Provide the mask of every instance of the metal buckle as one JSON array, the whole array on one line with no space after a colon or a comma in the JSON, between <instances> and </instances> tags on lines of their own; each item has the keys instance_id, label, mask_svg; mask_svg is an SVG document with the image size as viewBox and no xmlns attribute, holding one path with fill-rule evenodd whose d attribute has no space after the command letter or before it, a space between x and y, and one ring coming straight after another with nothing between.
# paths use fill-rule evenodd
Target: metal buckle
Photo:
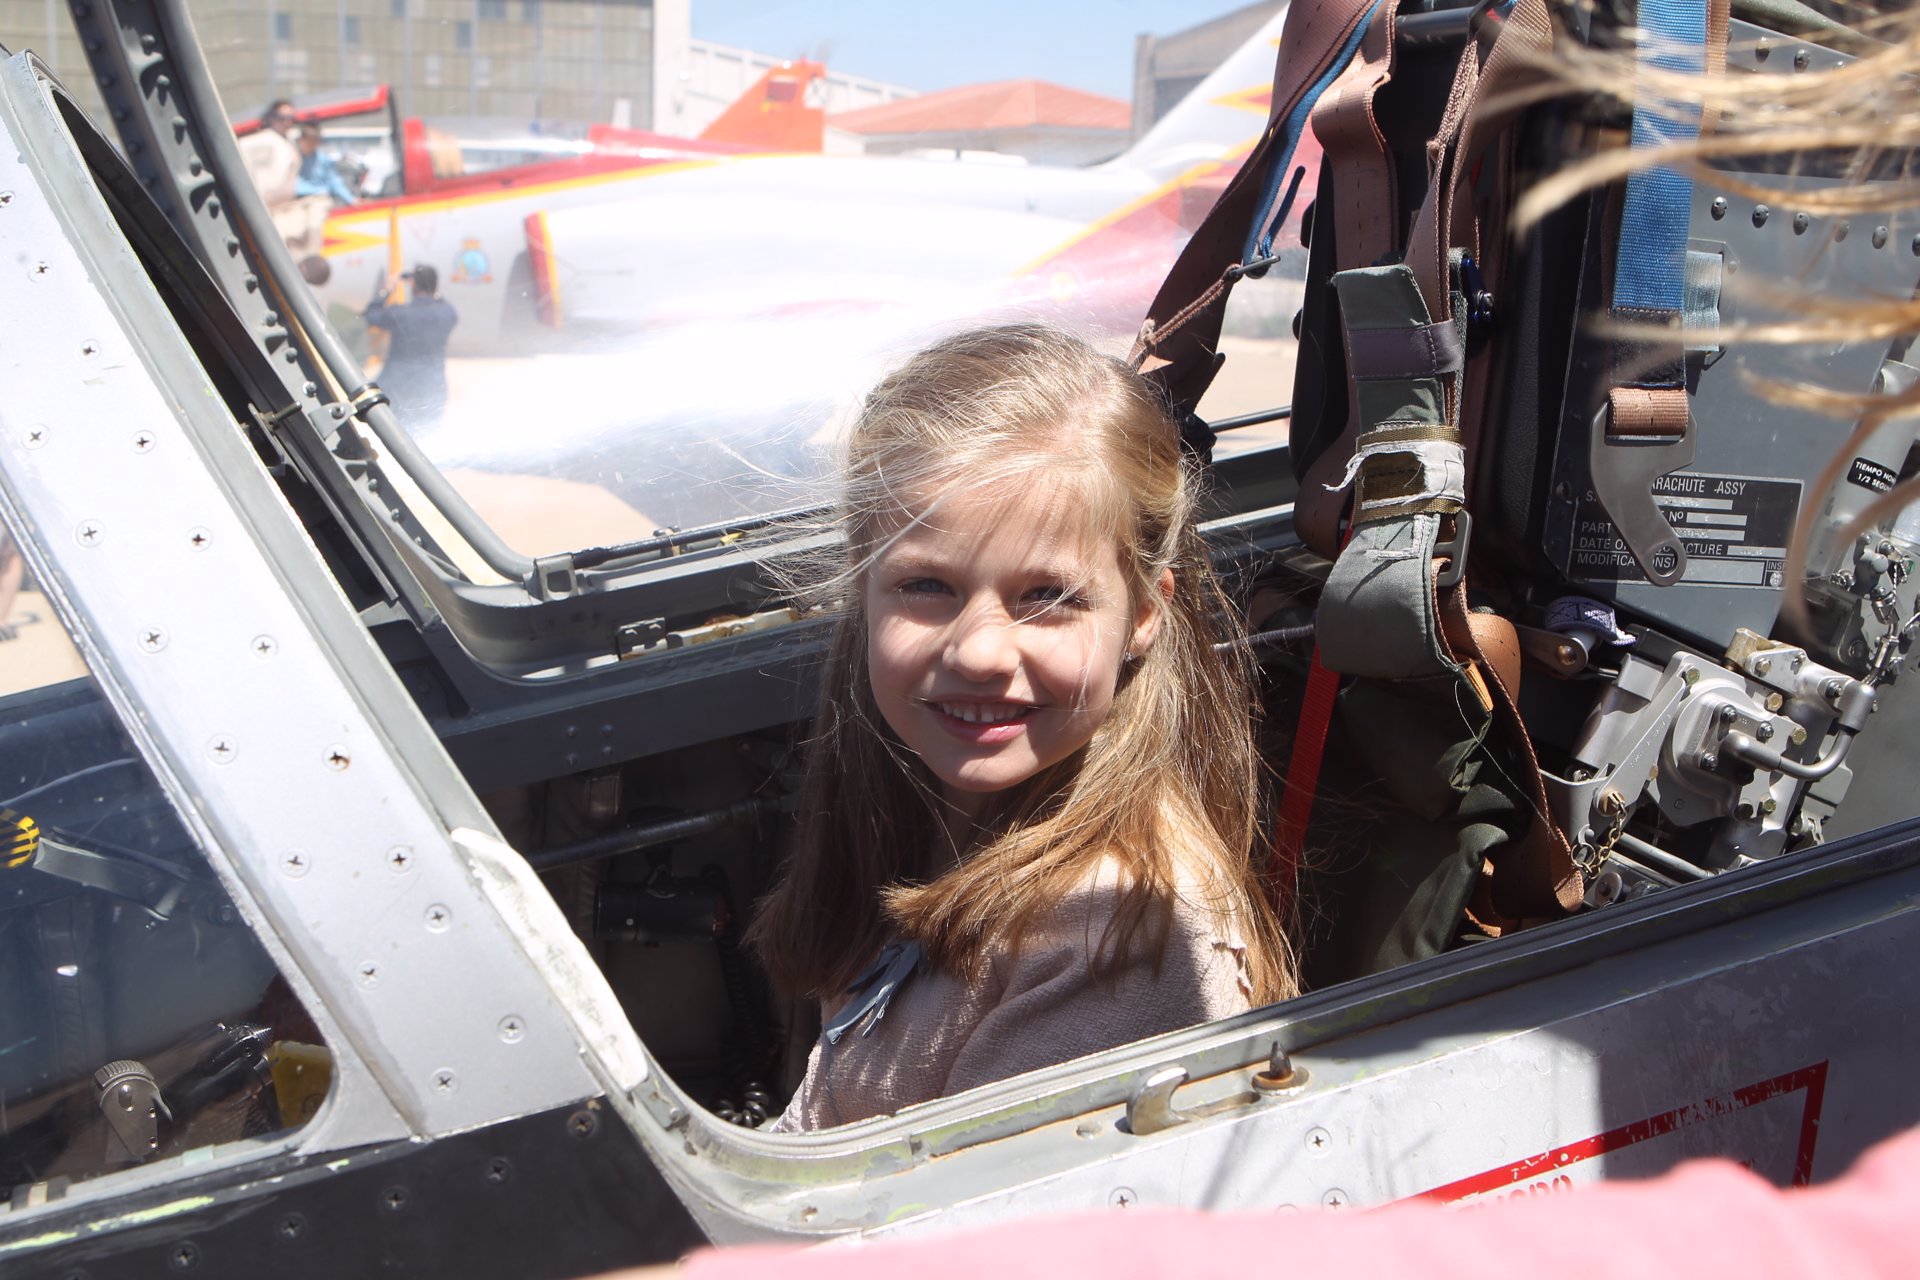
<instances>
[{"instance_id":1,"label":"metal buckle","mask_svg":"<svg viewBox=\"0 0 1920 1280\"><path fill-rule=\"evenodd\" d=\"M1454 514L1455 528L1452 538L1443 541L1436 539L1432 557L1437 560L1444 556L1449 560L1447 566L1437 572L1434 582L1437 591L1450 590L1460 582L1464 574L1466 556L1470 545L1473 520L1468 512L1463 509Z\"/></svg>"},{"instance_id":2,"label":"metal buckle","mask_svg":"<svg viewBox=\"0 0 1920 1280\"><path fill-rule=\"evenodd\" d=\"M1595 497L1651 585L1669 588L1683 577L1687 563L1685 548L1653 498L1652 485L1662 476L1690 465L1695 458L1695 435L1690 412L1686 432L1678 437L1639 437L1611 435L1611 402L1603 397L1589 424L1588 478Z\"/></svg>"}]
</instances>

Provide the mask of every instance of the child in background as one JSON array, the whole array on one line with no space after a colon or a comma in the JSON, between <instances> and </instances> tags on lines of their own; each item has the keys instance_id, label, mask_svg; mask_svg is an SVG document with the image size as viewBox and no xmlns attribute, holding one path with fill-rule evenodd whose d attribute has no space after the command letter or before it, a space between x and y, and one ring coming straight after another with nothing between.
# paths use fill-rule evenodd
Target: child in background
<instances>
[{"instance_id":1,"label":"child in background","mask_svg":"<svg viewBox=\"0 0 1920 1280\"><path fill-rule=\"evenodd\" d=\"M1296 990L1292 957L1253 866L1259 792L1246 655L1216 646L1231 615L1194 528L1198 474L1156 393L1122 364L1044 326L1016 325L962 333L915 356L871 392L849 440L842 506L846 555L822 593L841 600L809 761L798 847L783 882L763 905L749 936L777 987L820 999L826 1024L798 1093L771 1129L793 1131L843 1124L1289 996Z\"/></svg>"},{"instance_id":2,"label":"child in background","mask_svg":"<svg viewBox=\"0 0 1920 1280\"><path fill-rule=\"evenodd\" d=\"M295 181L294 192L297 197L326 196L336 205L344 206L357 203L359 199L339 171L334 160L321 151L324 136L318 124L307 122L300 126L297 143L301 156L299 174Z\"/></svg>"}]
</instances>

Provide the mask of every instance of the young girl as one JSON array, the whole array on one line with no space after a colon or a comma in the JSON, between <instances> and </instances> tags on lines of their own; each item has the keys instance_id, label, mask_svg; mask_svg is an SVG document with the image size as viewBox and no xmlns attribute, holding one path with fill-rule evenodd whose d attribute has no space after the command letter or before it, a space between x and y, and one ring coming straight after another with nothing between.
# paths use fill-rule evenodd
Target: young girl
<instances>
[{"instance_id":1,"label":"young girl","mask_svg":"<svg viewBox=\"0 0 1920 1280\"><path fill-rule=\"evenodd\" d=\"M871 392L850 438L841 511L847 556L832 586L841 601L809 763L798 846L785 880L764 903L749 936L778 987L820 999L826 1025L797 1094L772 1129L794 1131L843 1124L1285 997L1296 990L1291 957L1254 869L1258 777L1246 657L1216 648L1230 614L1193 526L1198 478L1156 393L1122 364L1057 331L1016 324L953 336L914 357Z\"/></svg>"}]
</instances>

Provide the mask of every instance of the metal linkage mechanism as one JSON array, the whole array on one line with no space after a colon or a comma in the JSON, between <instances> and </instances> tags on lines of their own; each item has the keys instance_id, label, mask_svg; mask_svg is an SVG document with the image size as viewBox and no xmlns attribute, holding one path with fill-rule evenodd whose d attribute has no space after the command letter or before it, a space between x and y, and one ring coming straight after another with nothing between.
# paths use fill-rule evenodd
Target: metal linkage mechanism
<instances>
[{"instance_id":1,"label":"metal linkage mechanism","mask_svg":"<svg viewBox=\"0 0 1920 1280\"><path fill-rule=\"evenodd\" d=\"M1664 665L1634 653L1624 659L1619 677L1597 705L1581 734L1568 778L1548 777L1549 796L1595 871L1624 849L1639 874L1652 869L1665 883L1699 868L1722 871L1784 853L1790 840L1819 840L1822 820L1843 800L1851 777L1845 757L1876 703L1873 685L1811 660L1804 649L1765 639L1745 629L1738 632L1722 666L1685 651L1674 652ZM1625 831L1642 799L1651 799L1664 823L1683 829L1715 824L1690 852L1691 864Z\"/></svg>"},{"instance_id":2,"label":"metal linkage mechanism","mask_svg":"<svg viewBox=\"0 0 1920 1280\"><path fill-rule=\"evenodd\" d=\"M1695 458L1695 439L1691 418L1681 434L1615 433L1611 406L1603 402L1590 426L1588 463L1592 490L1642 572L1655 586L1669 586L1685 575L1687 552L1653 498L1652 486L1660 477L1690 465Z\"/></svg>"},{"instance_id":3,"label":"metal linkage mechanism","mask_svg":"<svg viewBox=\"0 0 1920 1280\"><path fill-rule=\"evenodd\" d=\"M106 1120L108 1137L106 1159L109 1164L141 1163L151 1158L160 1149L160 1121L173 1119L153 1075L142 1063L132 1060L121 1060L106 1064L95 1073L99 1107Z\"/></svg>"},{"instance_id":4,"label":"metal linkage mechanism","mask_svg":"<svg viewBox=\"0 0 1920 1280\"><path fill-rule=\"evenodd\" d=\"M1172 1064L1152 1072L1128 1097L1125 1116L1127 1130L1136 1136L1147 1136L1200 1119L1233 1111L1259 1101L1286 1098L1302 1091L1309 1083L1309 1072L1293 1063L1288 1052L1275 1042L1266 1068L1252 1072L1250 1090L1242 1090L1188 1109L1174 1106L1174 1093L1190 1079L1187 1067Z\"/></svg>"},{"instance_id":5,"label":"metal linkage mechanism","mask_svg":"<svg viewBox=\"0 0 1920 1280\"><path fill-rule=\"evenodd\" d=\"M1821 509L1810 540L1806 594L1815 647L1830 661L1877 683L1891 680L1920 628L1920 582L1914 575L1920 556L1920 511L1900 513L1854 532L1852 527L1898 483L1920 431L1920 421L1910 416L1895 416L1868 431L1853 450ZM1882 364L1874 386L1877 395L1896 395L1910 391L1920 379L1920 367L1891 358Z\"/></svg>"}]
</instances>

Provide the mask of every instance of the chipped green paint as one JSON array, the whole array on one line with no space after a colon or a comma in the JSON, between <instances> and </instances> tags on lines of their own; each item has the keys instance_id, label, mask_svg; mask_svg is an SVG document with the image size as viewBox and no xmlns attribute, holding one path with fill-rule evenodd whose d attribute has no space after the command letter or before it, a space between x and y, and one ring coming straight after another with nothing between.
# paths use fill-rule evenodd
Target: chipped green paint
<instances>
[{"instance_id":1,"label":"chipped green paint","mask_svg":"<svg viewBox=\"0 0 1920 1280\"><path fill-rule=\"evenodd\" d=\"M4 1245L0 1245L0 1257L10 1253L27 1251L49 1245L67 1242L78 1238L79 1232L70 1230L47 1232L39 1236L29 1237Z\"/></svg>"},{"instance_id":2,"label":"chipped green paint","mask_svg":"<svg viewBox=\"0 0 1920 1280\"><path fill-rule=\"evenodd\" d=\"M192 1212L215 1203L211 1194L184 1198L143 1209L119 1214L88 1223L83 1227L86 1235L96 1235L120 1230ZM0 1256L23 1252L79 1239L83 1231L67 1229L52 1231L0 1245Z\"/></svg>"},{"instance_id":3,"label":"chipped green paint","mask_svg":"<svg viewBox=\"0 0 1920 1280\"><path fill-rule=\"evenodd\" d=\"M178 1200L118 1215L89 1224L87 1230L91 1233L112 1231L147 1223L193 1211L214 1204L213 1195L202 1195Z\"/></svg>"},{"instance_id":4,"label":"chipped green paint","mask_svg":"<svg viewBox=\"0 0 1920 1280\"><path fill-rule=\"evenodd\" d=\"M894 1225L912 1218L934 1212L949 1206L930 1202L911 1202L890 1209L881 1215L878 1225Z\"/></svg>"}]
</instances>

